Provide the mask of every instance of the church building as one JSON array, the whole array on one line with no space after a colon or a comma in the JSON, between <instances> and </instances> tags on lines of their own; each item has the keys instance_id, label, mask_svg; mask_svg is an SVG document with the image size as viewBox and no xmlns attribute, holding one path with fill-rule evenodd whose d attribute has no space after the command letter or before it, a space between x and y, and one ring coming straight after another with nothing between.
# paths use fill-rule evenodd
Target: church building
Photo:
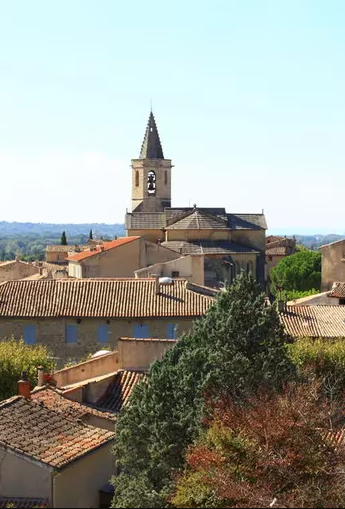
<instances>
[{"instance_id":1,"label":"church building","mask_svg":"<svg viewBox=\"0 0 345 509\"><path fill-rule=\"evenodd\" d=\"M171 207L172 160L164 158L163 151L154 116L151 110L139 158L132 160L132 212L126 212L125 225L128 236L143 236L149 241L158 243L182 255L204 255L205 284L215 285L215 281L226 281L231 283L234 277L242 270L253 273L258 281L265 284L265 231L267 227L264 214L241 214L227 213L224 207L207 208L195 206L189 207Z\"/></svg>"}]
</instances>

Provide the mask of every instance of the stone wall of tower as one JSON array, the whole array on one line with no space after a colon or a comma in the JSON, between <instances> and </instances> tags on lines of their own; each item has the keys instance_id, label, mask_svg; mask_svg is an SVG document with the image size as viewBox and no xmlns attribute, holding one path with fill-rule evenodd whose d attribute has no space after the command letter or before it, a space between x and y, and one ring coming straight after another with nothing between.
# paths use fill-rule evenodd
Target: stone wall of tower
<instances>
[{"instance_id":1,"label":"stone wall of tower","mask_svg":"<svg viewBox=\"0 0 345 509\"><path fill-rule=\"evenodd\" d=\"M171 207L171 169L172 167L171 160L161 159L137 159L132 161L132 211L137 210L141 212L162 212L166 206ZM155 194L149 194L147 186L148 172L154 171L156 178L156 185Z\"/></svg>"}]
</instances>

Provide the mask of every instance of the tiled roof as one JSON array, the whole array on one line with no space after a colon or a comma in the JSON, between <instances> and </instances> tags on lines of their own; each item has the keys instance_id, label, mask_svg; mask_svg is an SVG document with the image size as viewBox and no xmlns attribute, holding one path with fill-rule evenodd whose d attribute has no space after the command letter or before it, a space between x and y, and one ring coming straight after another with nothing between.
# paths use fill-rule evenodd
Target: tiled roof
<instances>
[{"instance_id":1,"label":"tiled roof","mask_svg":"<svg viewBox=\"0 0 345 509\"><path fill-rule=\"evenodd\" d=\"M11 265L18 264L18 263L26 266L31 265L30 263L20 260L10 260L8 261L0 262L0 268L5 267Z\"/></svg>"},{"instance_id":2,"label":"tiled roof","mask_svg":"<svg viewBox=\"0 0 345 509\"><path fill-rule=\"evenodd\" d=\"M237 244L232 242L222 241L197 241L193 242L179 241L165 241L161 245L179 253L183 255L196 254L202 254L206 255L213 254L220 254L224 256L237 253L258 253L254 249Z\"/></svg>"},{"instance_id":3,"label":"tiled roof","mask_svg":"<svg viewBox=\"0 0 345 509\"><path fill-rule=\"evenodd\" d=\"M120 370L115 375L113 379L110 383L104 395L97 401L96 406L97 408L111 412L117 413L121 410L122 406L127 404L130 396L135 385L140 381L146 378L145 373L132 371Z\"/></svg>"},{"instance_id":4,"label":"tiled roof","mask_svg":"<svg viewBox=\"0 0 345 509\"><path fill-rule=\"evenodd\" d=\"M201 210L194 209L183 217L174 222L165 228L166 230L175 229L183 229L181 230L190 229L228 229L227 222L220 218L216 216L208 214Z\"/></svg>"},{"instance_id":5,"label":"tiled roof","mask_svg":"<svg viewBox=\"0 0 345 509\"><path fill-rule=\"evenodd\" d=\"M345 283L341 282L337 282L336 284L335 282L331 290L328 295L329 297L340 298L345 298Z\"/></svg>"},{"instance_id":6,"label":"tiled roof","mask_svg":"<svg viewBox=\"0 0 345 509\"><path fill-rule=\"evenodd\" d=\"M20 509L43 508L49 508L49 502L47 499L35 498L28 498L0 497L0 508L13 508Z\"/></svg>"},{"instance_id":7,"label":"tiled roof","mask_svg":"<svg viewBox=\"0 0 345 509\"><path fill-rule=\"evenodd\" d=\"M50 409L43 405L22 396L16 396L0 403L0 447L5 447L16 452L21 453L29 457L58 469L63 468L75 460L114 439L115 433L68 419L63 415Z\"/></svg>"},{"instance_id":8,"label":"tiled roof","mask_svg":"<svg viewBox=\"0 0 345 509\"><path fill-rule=\"evenodd\" d=\"M154 212L150 213L142 212L133 212L131 213L127 213L126 218L126 229L163 229L166 224L165 216L164 212Z\"/></svg>"},{"instance_id":9,"label":"tiled roof","mask_svg":"<svg viewBox=\"0 0 345 509\"><path fill-rule=\"evenodd\" d=\"M229 223L229 228L234 230L241 229L267 229L267 225L266 220L264 214L227 214L228 219Z\"/></svg>"},{"instance_id":10,"label":"tiled roof","mask_svg":"<svg viewBox=\"0 0 345 509\"><path fill-rule=\"evenodd\" d=\"M0 317L105 317L130 318L139 317L200 316L206 313L212 302L212 298L196 291L188 289L188 282L182 279L173 280L173 284L167 285L161 285L159 295L155 290L155 279L143 279L129 278L127 279L65 279L30 281L10 281L0 284Z\"/></svg>"},{"instance_id":11,"label":"tiled roof","mask_svg":"<svg viewBox=\"0 0 345 509\"><path fill-rule=\"evenodd\" d=\"M265 252L266 256L286 256L289 252L291 249L286 246L276 246L278 247L267 248Z\"/></svg>"},{"instance_id":12,"label":"tiled roof","mask_svg":"<svg viewBox=\"0 0 345 509\"><path fill-rule=\"evenodd\" d=\"M287 306L287 311L280 314L280 318L285 327L286 332L293 337L338 338L345 337L345 306L319 305L311 305L307 306Z\"/></svg>"},{"instance_id":13,"label":"tiled roof","mask_svg":"<svg viewBox=\"0 0 345 509\"><path fill-rule=\"evenodd\" d=\"M57 390L48 386L35 389L31 392L31 397L33 401L42 402L46 407L51 409L58 413L61 413L72 420L81 419L90 415L93 415L97 417L110 420L114 420L113 415L106 412L99 411L85 404L82 404L68 399L57 391Z\"/></svg>"},{"instance_id":14,"label":"tiled roof","mask_svg":"<svg viewBox=\"0 0 345 509\"><path fill-rule=\"evenodd\" d=\"M146 129L144 139L141 148L139 159L164 159L163 152L159 136L153 112L151 110L149 117L148 123Z\"/></svg>"},{"instance_id":15,"label":"tiled roof","mask_svg":"<svg viewBox=\"0 0 345 509\"><path fill-rule=\"evenodd\" d=\"M64 253L72 252L70 253L75 252L81 250L87 249L90 247L87 245L49 245L45 248L47 252L66 252Z\"/></svg>"},{"instance_id":16,"label":"tiled roof","mask_svg":"<svg viewBox=\"0 0 345 509\"><path fill-rule=\"evenodd\" d=\"M194 211L196 209L193 207L183 207L179 208L173 207L168 207L164 209L165 218L166 216L167 226L178 220L180 215L181 218L186 215ZM227 216L225 208L213 208L197 207L198 211L212 216L216 216L221 219L227 221Z\"/></svg>"},{"instance_id":17,"label":"tiled roof","mask_svg":"<svg viewBox=\"0 0 345 509\"><path fill-rule=\"evenodd\" d=\"M270 235L268 236L266 236L266 244L269 244L274 242L278 242L284 240L285 238L284 236Z\"/></svg>"},{"instance_id":18,"label":"tiled roof","mask_svg":"<svg viewBox=\"0 0 345 509\"><path fill-rule=\"evenodd\" d=\"M92 249L86 250L80 253L69 256L68 261L81 261L99 254L132 242L139 239L139 236L131 236L129 237L125 237L121 238L108 242L104 242L103 244Z\"/></svg>"}]
</instances>

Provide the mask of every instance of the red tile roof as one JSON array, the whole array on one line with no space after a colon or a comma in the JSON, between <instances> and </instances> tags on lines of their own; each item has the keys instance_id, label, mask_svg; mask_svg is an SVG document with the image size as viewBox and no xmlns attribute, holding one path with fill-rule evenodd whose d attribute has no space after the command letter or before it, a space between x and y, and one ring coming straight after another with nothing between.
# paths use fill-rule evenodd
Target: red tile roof
<instances>
[{"instance_id":1,"label":"red tile roof","mask_svg":"<svg viewBox=\"0 0 345 509\"><path fill-rule=\"evenodd\" d=\"M29 280L8 281L0 284L0 317L96 317L119 318L150 317L196 317L205 314L214 301L214 293L211 289L205 288L182 279L175 279L172 284L160 285L160 293L156 295L155 284L155 279L146 279L127 278L123 279L83 279Z\"/></svg>"},{"instance_id":2,"label":"red tile roof","mask_svg":"<svg viewBox=\"0 0 345 509\"><path fill-rule=\"evenodd\" d=\"M43 403L46 407L51 409L58 413L60 413L73 420L82 419L92 415L104 419L115 421L113 414L106 412L102 412L91 407L85 404L82 404L68 399L57 390L51 387L47 386L35 389L31 393L31 399L34 401Z\"/></svg>"},{"instance_id":3,"label":"red tile roof","mask_svg":"<svg viewBox=\"0 0 345 509\"><path fill-rule=\"evenodd\" d=\"M345 283L339 282L334 284L332 288L332 289L328 295L328 297L341 298L345 298Z\"/></svg>"},{"instance_id":4,"label":"red tile roof","mask_svg":"<svg viewBox=\"0 0 345 509\"><path fill-rule=\"evenodd\" d=\"M44 405L21 396L16 396L0 403L0 448L6 448L58 469L64 468L72 462L113 440L115 436L114 432L86 425L69 419L62 414L49 409Z\"/></svg>"},{"instance_id":5,"label":"red tile roof","mask_svg":"<svg viewBox=\"0 0 345 509\"><path fill-rule=\"evenodd\" d=\"M110 250L116 248L134 241L139 239L141 236L132 236L130 237L125 237L117 239L109 242L105 242L101 245L97 246L93 249L86 250L80 253L75 254L68 257L68 261L80 261Z\"/></svg>"},{"instance_id":6,"label":"red tile roof","mask_svg":"<svg viewBox=\"0 0 345 509\"><path fill-rule=\"evenodd\" d=\"M278 247L267 248L265 252L266 256L285 256L290 253L289 252L290 248L289 248L286 246L276 246Z\"/></svg>"},{"instance_id":7,"label":"red tile roof","mask_svg":"<svg viewBox=\"0 0 345 509\"><path fill-rule=\"evenodd\" d=\"M104 395L97 401L96 406L97 408L111 412L117 413L121 410L122 406L127 404L134 387L139 381L146 379L146 374L140 372L121 370L119 370L115 375L108 387Z\"/></svg>"},{"instance_id":8,"label":"red tile roof","mask_svg":"<svg viewBox=\"0 0 345 509\"><path fill-rule=\"evenodd\" d=\"M47 499L35 498L28 498L0 497L0 508L13 508L20 509L43 508L49 508L49 502Z\"/></svg>"},{"instance_id":9,"label":"red tile roof","mask_svg":"<svg viewBox=\"0 0 345 509\"><path fill-rule=\"evenodd\" d=\"M311 305L307 306L287 306L287 311L280 314L280 318L285 327L286 332L293 337L336 338L345 338L345 306L323 305Z\"/></svg>"}]
</instances>

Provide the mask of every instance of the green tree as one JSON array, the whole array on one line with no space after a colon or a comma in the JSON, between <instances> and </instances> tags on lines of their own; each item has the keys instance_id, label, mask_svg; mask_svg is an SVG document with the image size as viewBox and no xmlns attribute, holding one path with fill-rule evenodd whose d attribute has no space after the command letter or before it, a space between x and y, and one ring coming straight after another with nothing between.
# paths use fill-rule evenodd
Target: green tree
<instances>
[{"instance_id":1,"label":"green tree","mask_svg":"<svg viewBox=\"0 0 345 509\"><path fill-rule=\"evenodd\" d=\"M279 285L283 286L283 289L287 291L306 291L314 289L319 290L321 283L321 253L316 251L302 250L290 256L283 258L272 270L270 274L271 284L271 289L272 293L276 293L276 286Z\"/></svg>"},{"instance_id":2,"label":"green tree","mask_svg":"<svg viewBox=\"0 0 345 509\"><path fill-rule=\"evenodd\" d=\"M66 234L65 230L64 232L63 230L61 237L61 245L68 245Z\"/></svg>"},{"instance_id":3,"label":"green tree","mask_svg":"<svg viewBox=\"0 0 345 509\"><path fill-rule=\"evenodd\" d=\"M90 229L89 238L89 240L93 240L93 234L92 229Z\"/></svg>"},{"instance_id":4,"label":"green tree","mask_svg":"<svg viewBox=\"0 0 345 509\"><path fill-rule=\"evenodd\" d=\"M49 356L47 349L43 345L29 346L25 345L22 340L18 341L11 339L2 339L0 343L0 400L5 399L17 394L17 383L21 378L23 371L26 371L32 387L36 386L37 380L37 367L42 366L48 371L52 371L54 367L54 362Z\"/></svg>"},{"instance_id":5,"label":"green tree","mask_svg":"<svg viewBox=\"0 0 345 509\"><path fill-rule=\"evenodd\" d=\"M293 362L287 357L285 345L286 338L275 308L266 305L266 298L253 278L242 273L231 286L222 291L206 316L195 323L192 332L182 335L178 343L166 353L163 359L155 362L150 369L148 381L137 385L132 393L131 404L125 408L118 422L115 449L115 454L122 473L114 481L115 490L114 507L165 507L173 473L182 466L185 449L198 435L204 413L204 397L211 398L229 394L236 400L243 401L260 387L279 388L294 372Z\"/></svg>"}]
</instances>

